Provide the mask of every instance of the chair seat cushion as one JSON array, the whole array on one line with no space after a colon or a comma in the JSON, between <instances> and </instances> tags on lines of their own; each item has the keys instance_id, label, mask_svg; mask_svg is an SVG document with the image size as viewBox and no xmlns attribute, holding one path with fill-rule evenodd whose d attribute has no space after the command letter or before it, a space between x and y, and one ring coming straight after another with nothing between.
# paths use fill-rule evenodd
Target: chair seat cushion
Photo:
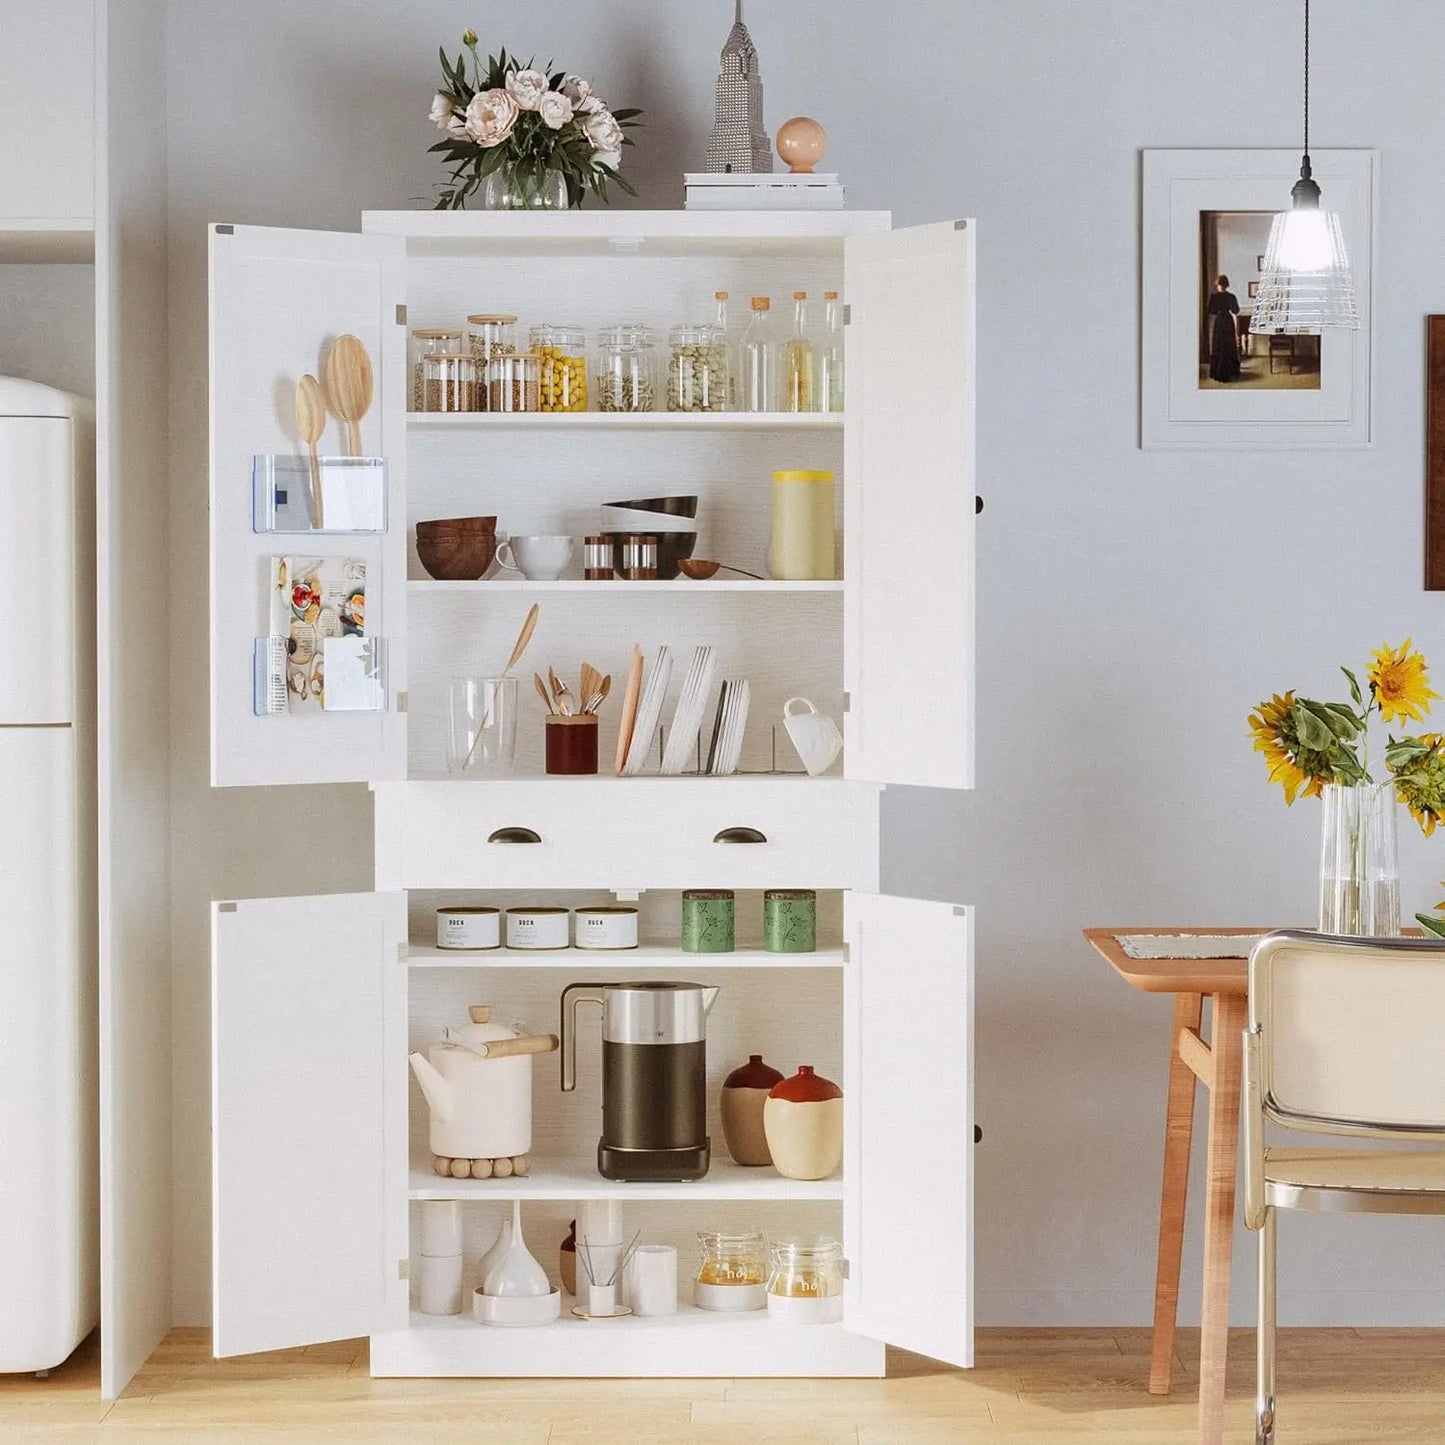
<instances>
[{"instance_id":1,"label":"chair seat cushion","mask_svg":"<svg viewBox=\"0 0 1445 1445\"><path fill-rule=\"evenodd\" d=\"M1367 1191L1445 1194L1445 1150L1404 1152L1392 1151L1356 1151L1313 1149L1266 1148L1264 1171L1267 1182L1311 1188Z\"/></svg>"}]
</instances>

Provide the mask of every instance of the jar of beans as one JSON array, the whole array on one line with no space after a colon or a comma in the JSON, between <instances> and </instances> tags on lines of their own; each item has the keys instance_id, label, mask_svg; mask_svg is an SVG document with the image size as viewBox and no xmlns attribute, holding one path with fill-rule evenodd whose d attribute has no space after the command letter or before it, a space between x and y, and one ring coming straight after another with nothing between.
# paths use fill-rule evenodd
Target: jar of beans
<instances>
[{"instance_id":1,"label":"jar of beans","mask_svg":"<svg viewBox=\"0 0 1445 1445\"><path fill-rule=\"evenodd\" d=\"M426 410L423 386L423 362L426 357L439 354L455 354L465 350L463 333L460 329L448 328L422 328L411 331L411 393L410 408L414 413Z\"/></svg>"},{"instance_id":2,"label":"jar of beans","mask_svg":"<svg viewBox=\"0 0 1445 1445\"><path fill-rule=\"evenodd\" d=\"M493 355L514 355L517 349L514 332L517 317L509 314L479 313L468 316L468 348L477 360L479 382L486 380L488 363ZM488 391L484 388L479 392L480 410L488 410Z\"/></svg>"},{"instance_id":3,"label":"jar of beans","mask_svg":"<svg viewBox=\"0 0 1445 1445\"><path fill-rule=\"evenodd\" d=\"M667 382L667 405L669 411L721 412L725 409L728 392L728 350L725 336L714 324L675 325L669 333L670 349Z\"/></svg>"},{"instance_id":4,"label":"jar of beans","mask_svg":"<svg viewBox=\"0 0 1445 1445\"><path fill-rule=\"evenodd\" d=\"M605 412L649 412L655 408L655 350L649 329L640 323L625 323L601 329L595 372L595 385L598 409Z\"/></svg>"},{"instance_id":5,"label":"jar of beans","mask_svg":"<svg viewBox=\"0 0 1445 1445\"><path fill-rule=\"evenodd\" d=\"M578 412L587 410L587 367L585 351L585 333L580 326L545 324L532 327L529 334L530 348L541 357L541 410L545 412Z\"/></svg>"},{"instance_id":6,"label":"jar of beans","mask_svg":"<svg viewBox=\"0 0 1445 1445\"><path fill-rule=\"evenodd\" d=\"M492 412L536 412L543 409L541 380L543 360L538 354L530 353L494 354L488 363L486 387L488 396L487 409Z\"/></svg>"},{"instance_id":7,"label":"jar of beans","mask_svg":"<svg viewBox=\"0 0 1445 1445\"><path fill-rule=\"evenodd\" d=\"M439 351L422 358L422 410L426 412L469 412L478 410L476 362L469 352L444 353Z\"/></svg>"}]
</instances>

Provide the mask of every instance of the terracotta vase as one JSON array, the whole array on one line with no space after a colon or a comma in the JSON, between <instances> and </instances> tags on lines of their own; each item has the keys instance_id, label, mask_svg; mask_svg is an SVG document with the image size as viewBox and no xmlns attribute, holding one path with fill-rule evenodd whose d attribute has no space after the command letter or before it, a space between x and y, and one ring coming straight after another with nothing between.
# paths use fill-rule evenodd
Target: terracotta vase
<instances>
[{"instance_id":1,"label":"terracotta vase","mask_svg":"<svg viewBox=\"0 0 1445 1445\"><path fill-rule=\"evenodd\" d=\"M735 1162L745 1166L766 1166L773 1162L764 1127L764 1109L772 1089L783 1081L783 1075L765 1063L760 1054L751 1054L748 1063L732 1071L725 1080L721 1092L721 1120L728 1150Z\"/></svg>"},{"instance_id":2,"label":"terracotta vase","mask_svg":"<svg viewBox=\"0 0 1445 1445\"><path fill-rule=\"evenodd\" d=\"M764 1129L774 1167L785 1177L802 1180L824 1179L834 1173L841 1162L843 1150L843 1094L840 1086L815 1074L813 1067L804 1065L795 1075L775 1085L764 1105Z\"/></svg>"}]
</instances>

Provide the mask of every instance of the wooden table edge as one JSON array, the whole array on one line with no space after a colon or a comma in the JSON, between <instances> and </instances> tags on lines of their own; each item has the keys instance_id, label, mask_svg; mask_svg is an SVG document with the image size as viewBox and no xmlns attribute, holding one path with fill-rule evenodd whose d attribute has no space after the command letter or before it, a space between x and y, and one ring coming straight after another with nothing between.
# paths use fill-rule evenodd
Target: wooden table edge
<instances>
[{"instance_id":1,"label":"wooden table edge","mask_svg":"<svg viewBox=\"0 0 1445 1445\"><path fill-rule=\"evenodd\" d=\"M1084 938L1126 982L1140 991L1158 993L1238 994L1247 992L1247 958L1133 959L1118 944L1118 938L1133 936L1177 937L1186 936L1255 937L1277 931L1281 925L1251 928L1207 926L1193 928L1169 927L1095 927L1082 930Z\"/></svg>"}]
</instances>

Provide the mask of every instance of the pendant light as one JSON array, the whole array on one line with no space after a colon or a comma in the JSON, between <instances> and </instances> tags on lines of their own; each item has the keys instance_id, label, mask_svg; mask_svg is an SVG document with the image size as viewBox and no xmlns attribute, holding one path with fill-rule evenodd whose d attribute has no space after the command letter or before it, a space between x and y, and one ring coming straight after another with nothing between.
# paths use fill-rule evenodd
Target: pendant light
<instances>
[{"instance_id":1,"label":"pendant light","mask_svg":"<svg viewBox=\"0 0 1445 1445\"><path fill-rule=\"evenodd\" d=\"M1274 216L1259 289L1249 327L1254 334L1317 334L1326 329L1359 330L1352 275L1337 213L1321 209L1321 190L1312 177L1309 143L1310 0L1304 0L1304 150L1299 179L1292 189L1292 208Z\"/></svg>"}]
</instances>

